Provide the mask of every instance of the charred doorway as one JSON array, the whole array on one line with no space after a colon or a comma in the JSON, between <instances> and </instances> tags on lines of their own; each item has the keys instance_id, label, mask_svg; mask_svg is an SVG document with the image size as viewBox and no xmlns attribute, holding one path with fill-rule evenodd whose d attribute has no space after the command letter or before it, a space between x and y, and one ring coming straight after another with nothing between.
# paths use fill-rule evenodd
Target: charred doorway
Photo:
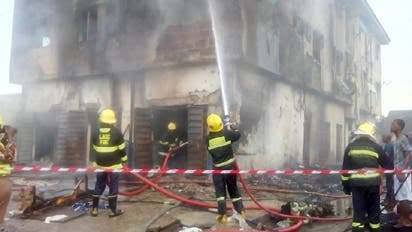
<instances>
[{"instance_id":1,"label":"charred doorway","mask_svg":"<svg viewBox=\"0 0 412 232\"><path fill-rule=\"evenodd\" d=\"M57 131L57 113L53 112L48 113L39 113L35 115L34 146L34 161L47 162L52 162L54 158L55 147L56 143Z\"/></svg>"},{"instance_id":2,"label":"charred doorway","mask_svg":"<svg viewBox=\"0 0 412 232\"><path fill-rule=\"evenodd\" d=\"M159 156L159 140L165 134L169 122L175 122L182 141L188 141L189 145L184 148L181 153L175 154L179 156L176 160L172 159L170 167L179 168L203 168L206 164L206 153L205 142L206 129L204 124L207 111L207 106L175 106L171 107L137 108L135 114L134 137L135 150L134 155L134 166L141 168L150 168L157 164L162 160Z\"/></svg>"},{"instance_id":3,"label":"charred doorway","mask_svg":"<svg viewBox=\"0 0 412 232\"><path fill-rule=\"evenodd\" d=\"M165 148L158 142L163 141L167 141L169 136L176 137L178 141L186 143L187 139L188 111L186 107L168 107L166 108L159 108L153 110L153 120L152 122L153 128L154 148L153 159L157 165L161 165L163 159L159 152L166 152ZM171 158L169 162L169 168L187 168L187 148L182 146ZM176 129L173 135L170 135L168 128L168 123L173 123L176 125Z\"/></svg>"}]
</instances>

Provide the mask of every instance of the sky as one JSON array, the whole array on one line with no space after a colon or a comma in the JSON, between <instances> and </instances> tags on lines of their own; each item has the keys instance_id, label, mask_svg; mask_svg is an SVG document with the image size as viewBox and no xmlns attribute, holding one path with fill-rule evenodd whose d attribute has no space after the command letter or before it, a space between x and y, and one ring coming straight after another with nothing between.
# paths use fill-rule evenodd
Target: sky
<instances>
[{"instance_id":1,"label":"sky","mask_svg":"<svg viewBox=\"0 0 412 232\"><path fill-rule=\"evenodd\" d=\"M412 109L412 13L411 15L412 4L412 0L370 0L368 1L387 32L391 40L390 44L382 47L382 75L383 81L382 102L384 116L389 110L397 110Z\"/></svg>"},{"instance_id":2,"label":"sky","mask_svg":"<svg viewBox=\"0 0 412 232\"><path fill-rule=\"evenodd\" d=\"M412 14L409 13L412 6L412 0L368 0L382 24L391 38L391 43L382 48L382 75L383 81L382 100L383 112L385 116L391 110L395 110L412 109ZM13 8L14 0L0 0L0 94L16 93L21 92L21 87L17 85L9 84L9 70L12 22Z\"/></svg>"},{"instance_id":3,"label":"sky","mask_svg":"<svg viewBox=\"0 0 412 232\"><path fill-rule=\"evenodd\" d=\"M10 61L11 39L12 22L13 6L14 0L0 0L0 94L4 94L17 93L21 92L21 87L17 85L9 84L9 67Z\"/></svg>"}]
</instances>

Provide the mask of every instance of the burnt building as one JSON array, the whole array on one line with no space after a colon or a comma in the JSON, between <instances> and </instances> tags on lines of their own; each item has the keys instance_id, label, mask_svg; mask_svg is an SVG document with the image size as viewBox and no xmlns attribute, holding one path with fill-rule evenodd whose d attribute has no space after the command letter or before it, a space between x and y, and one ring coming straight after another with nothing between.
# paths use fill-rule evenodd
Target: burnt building
<instances>
[{"instance_id":1,"label":"burnt building","mask_svg":"<svg viewBox=\"0 0 412 232\"><path fill-rule=\"evenodd\" d=\"M11 81L22 85L21 108L16 120L19 127L19 158L23 163L46 159L65 165L83 165L88 161L90 132L95 127L97 112L105 107L112 107L119 115L119 125L129 140L133 166L152 166L156 156L156 140L169 120L174 120L190 142L184 167L201 168L207 165L205 117L211 112L222 113L218 65L216 61L216 47L223 53L224 73L231 117L238 122L243 135L238 148L238 159L242 166L258 168L282 167L291 161L306 164L333 165L340 161L348 133L358 121L366 119L372 120L381 115L381 68L380 46L390 43L388 36L365 0L227 0L223 1L209 0L16 0L15 5L11 67Z\"/></svg>"}]
</instances>

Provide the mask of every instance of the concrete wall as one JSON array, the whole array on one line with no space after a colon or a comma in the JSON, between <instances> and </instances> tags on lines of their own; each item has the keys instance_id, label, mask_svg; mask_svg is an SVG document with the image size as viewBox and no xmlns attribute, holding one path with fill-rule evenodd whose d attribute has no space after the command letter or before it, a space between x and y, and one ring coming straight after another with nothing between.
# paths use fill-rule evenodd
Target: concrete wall
<instances>
[{"instance_id":1,"label":"concrete wall","mask_svg":"<svg viewBox=\"0 0 412 232\"><path fill-rule=\"evenodd\" d=\"M0 114L3 118L5 124L10 125L16 125L16 120L17 116L22 110L21 105L22 99L20 94L11 94L9 95L0 95Z\"/></svg>"},{"instance_id":2,"label":"concrete wall","mask_svg":"<svg viewBox=\"0 0 412 232\"><path fill-rule=\"evenodd\" d=\"M210 102L209 98L211 94L219 92L220 85L217 73L217 67L214 65L201 65L199 66L193 66L155 70L146 72L145 77L145 99L150 103L148 104L157 106L166 105L177 105L200 104L209 104Z\"/></svg>"},{"instance_id":3,"label":"concrete wall","mask_svg":"<svg viewBox=\"0 0 412 232\"><path fill-rule=\"evenodd\" d=\"M310 156L310 164L330 165L336 163L336 125L342 125L344 135L349 133L345 119L373 118L380 114L380 68L379 43L372 33L362 27L362 21L356 9L343 1L325 0L302 1L298 0L261 1L229 0L224 2L214 1L218 6L217 14L225 37L222 50L226 58L235 58L236 62L225 58L225 74L230 111L234 121L240 122L243 136L239 146L240 162L246 166L258 168L283 167L285 163L302 162L304 155ZM26 10L28 0L17 0L16 5L16 17L28 18L36 14L36 9L47 3L54 9L44 12L46 19L46 28L41 27L43 20L39 15L28 28L22 19L14 22L12 65L11 77L14 82L24 84L23 109L28 112L47 112L56 108L64 110L86 110L90 103L100 108L112 106L116 111L121 113L121 126L124 130L132 119L131 108L140 107L207 104L209 112L222 112L217 69L215 63L215 42L206 1L202 0L184 1L178 0L106 1L68 1L44 0ZM97 18L96 39L84 41L78 41L78 16L90 9L96 9ZM36 39L44 33L49 36L50 42L47 46L33 45L31 38ZM310 136L309 154L303 154L305 132ZM309 132L304 131L305 115L311 113L311 127ZM370 86L376 86L376 97L372 99ZM238 59L250 63L248 67L237 64ZM325 132L329 138L328 148L324 148ZM329 123L329 131L319 133ZM30 33L30 27L37 33Z\"/></svg>"},{"instance_id":4,"label":"concrete wall","mask_svg":"<svg viewBox=\"0 0 412 232\"><path fill-rule=\"evenodd\" d=\"M51 81L43 82L27 85L25 87L24 93L25 101L23 106L25 111L30 112L49 112L53 106L67 111L72 110L86 110L86 104L97 104L101 107L107 107L111 106L112 92L112 79L84 79L86 80L66 81Z\"/></svg>"}]
</instances>

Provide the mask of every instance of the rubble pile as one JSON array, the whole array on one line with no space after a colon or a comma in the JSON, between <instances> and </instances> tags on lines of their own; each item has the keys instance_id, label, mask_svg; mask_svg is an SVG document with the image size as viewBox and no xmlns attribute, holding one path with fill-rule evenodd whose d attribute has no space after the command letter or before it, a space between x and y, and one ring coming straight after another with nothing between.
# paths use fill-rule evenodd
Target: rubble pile
<instances>
[{"instance_id":1,"label":"rubble pile","mask_svg":"<svg viewBox=\"0 0 412 232\"><path fill-rule=\"evenodd\" d=\"M340 182L340 177L337 175L313 175L309 176L293 175L282 175L270 176L264 175L262 176L253 176L249 178L250 183L255 186L265 186L274 187L282 189L297 190L312 192L327 193L333 194L334 193L342 193L342 188Z\"/></svg>"}]
</instances>

